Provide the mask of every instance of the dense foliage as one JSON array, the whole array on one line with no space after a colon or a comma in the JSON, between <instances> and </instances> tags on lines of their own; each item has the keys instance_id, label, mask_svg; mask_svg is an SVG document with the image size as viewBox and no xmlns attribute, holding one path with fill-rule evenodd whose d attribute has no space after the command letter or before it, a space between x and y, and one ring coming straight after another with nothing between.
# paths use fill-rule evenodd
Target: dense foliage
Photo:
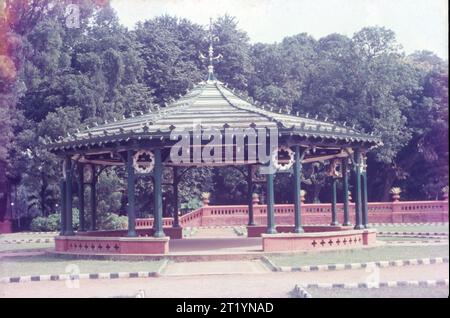
<instances>
[{"instance_id":1,"label":"dense foliage","mask_svg":"<svg viewBox=\"0 0 450 318\"><path fill-rule=\"evenodd\" d=\"M41 0L6 1L0 24L0 161L7 171L0 182L6 190L17 194L15 207L21 215L40 214L47 216L58 211L59 183L61 165L57 158L43 148L44 137L57 138L95 121L102 121L165 104L205 77L207 67L198 57L200 51L205 52L208 46L206 29L185 19L163 16L138 23L132 31L121 26L113 10L103 1L79 1L79 24L68 24L67 1ZM258 43L251 45L247 34L233 17L224 16L215 21L214 30L219 39L215 44L215 51L224 57L216 65L217 77L260 103L349 124L361 129L381 135L384 145L369 154L369 200L387 200L391 186L401 186L404 199L436 199L448 181L448 64L432 53L424 51L405 56L392 31L381 27L366 27L350 37L334 33L317 40L305 33L284 38L280 43L270 44ZM246 182L239 170L202 168L189 171L179 188L184 210L197 205L201 191L212 192L212 203L245 203ZM100 214L106 217L109 212L125 213L124 171L119 169L106 169L100 176L98 196ZM321 163L305 167L304 186L308 193L307 201L328 200L329 192ZM136 185L138 210L141 216L152 212L152 182L142 177ZM279 202L291 201L290 175L277 176L276 197ZM171 188L166 188L164 198L165 210L171 212Z\"/></svg>"}]
</instances>

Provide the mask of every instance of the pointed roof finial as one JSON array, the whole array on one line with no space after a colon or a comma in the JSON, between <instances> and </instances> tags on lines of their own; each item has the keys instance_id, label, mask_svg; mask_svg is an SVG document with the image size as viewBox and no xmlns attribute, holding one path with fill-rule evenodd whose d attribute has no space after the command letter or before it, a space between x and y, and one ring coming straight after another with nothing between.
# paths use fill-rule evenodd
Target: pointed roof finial
<instances>
[{"instance_id":1,"label":"pointed roof finial","mask_svg":"<svg viewBox=\"0 0 450 318\"><path fill-rule=\"evenodd\" d=\"M223 57L221 54L214 56L214 52L213 43L214 41L218 41L219 39L218 37L213 35L213 25L212 18L210 18L209 32L208 37L209 41L208 56L209 63L208 68L208 77L207 81L215 81L216 79L214 75L214 70L213 61L219 59ZM208 58L201 53L199 55L200 59L204 60Z\"/></svg>"}]
</instances>

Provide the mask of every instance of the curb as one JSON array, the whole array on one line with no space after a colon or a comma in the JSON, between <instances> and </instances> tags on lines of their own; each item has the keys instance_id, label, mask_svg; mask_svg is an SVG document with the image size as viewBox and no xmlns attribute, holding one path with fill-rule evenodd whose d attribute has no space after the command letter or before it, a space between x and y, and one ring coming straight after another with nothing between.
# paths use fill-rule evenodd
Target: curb
<instances>
[{"instance_id":1,"label":"curb","mask_svg":"<svg viewBox=\"0 0 450 318\"><path fill-rule=\"evenodd\" d=\"M54 242L54 240L53 238L49 238L47 239L31 239L25 240L27 239L13 240L0 240L0 243L10 244L35 243L50 243Z\"/></svg>"},{"instance_id":2,"label":"curb","mask_svg":"<svg viewBox=\"0 0 450 318\"><path fill-rule=\"evenodd\" d=\"M21 276L9 277L4 277L0 278L0 283L17 283L28 282L51 281L56 281L90 279L88 280L105 279L132 278L139 278L160 277L162 272L166 267L169 261L170 260L165 259L157 271L149 272L142 271L134 272L114 272L100 273L70 274L56 274L34 275Z\"/></svg>"},{"instance_id":3,"label":"curb","mask_svg":"<svg viewBox=\"0 0 450 318\"><path fill-rule=\"evenodd\" d=\"M161 265L157 271L156 274L157 277L161 276L163 272L166 268L169 262L169 260L168 259L164 259Z\"/></svg>"},{"instance_id":4,"label":"curb","mask_svg":"<svg viewBox=\"0 0 450 318\"><path fill-rule=\"evenodd\" d=\"M384 232L380 231L376 233L380 235L389 235L394 236L392 235L405 236L414 236L412 237L421 236L443 236L447 237L450 235L447 233L443 233L433 232L435 233L429 232Z\"/></svg>"},{"instance_id":5,"label":"curb","mask_svg":"<svg viewBox=\"0 0 450 318\"><path fill-rule=\"evenodd\" d=\"M308 293L302 286L296 285L294 288L294 290L292 292L296 298L312 298L311 294Z\"/></svg>"},{"instance_id":6,"label":"curb","mask_svg":"<svg viewBox=\"0 0 450 318\"><path fill-rule=\"evenodd\" d=\"M437 240L432 241L430 240L426 240L424 241L386 241L384 242L388 245L405 245L403 246L410 245L420 245L424 246L433 245L448 245L448 241L446 239L445 241Z\"/></svg>"},{"instance_id":7,"label":"curb","mask_svg":"<svg viewBox=\"0 0 450 318\"><path fill-rule=\"evenodd\" d=\"M422 225L437 226L447 225L450 223L446 222L426 222L424 223L369 223L369 225L374 226L390 226L394 227L407 226L424 226Z\"/></svg>"},{"instance_id":8,"label":"curb","mask_svg":"<svg viewBox=\"0 0 450 318\"><path fill-rule=\"evenodd\" d=\"M433 264L448 263L449 259L446 257L439 257L435 258L430 258L414 259L404 260L384 261L368 262L360 263L338 264L310 265L302 266L298 267L284 266L278 266L274 264L268 259L274 271L283 272L298 272L321 271L348 270L376 267L384 268L385 267L399 267L413 265L422 265Z\"/></svg>"},{"instance_id":9,"label":"curb","mask_svg":"<svg viewBox=\"0 0 450 318\"><path fill-rule=\"evenodd\" d=\"M264 256L260 258L261 262L263 262L270 270L274 272L278 271L279 267L272 262L268 257Z\"/></svg>"},{"instance_id":10,"label":"curb","mask_svg":"<svg viewBox=\"0 0 450 318\"><path fill-rule=\"evenodd\" d=\"M445 286L449 286L449 279L441 279L439 280L428 280L418 281L414 280L404 281L391 281L376 283L328 283L306 284L301 285L305 288L324 288L335 289L342 288L347 289L362 288L366 289L370 288L393 287L398 287L417 286L422 287Z\"/></svg>"},{"instance_id":11,"label":"curb","mask_svg":"<svg viewBox=\"0 0 450 318\"><path fill-rule=\"evenodd\" d=\"M28 231L30 232L21 232L5 233L6 234L23 234L27 235L40 234L50 234L48 235L52 234L57 235L60 233L56 231L44 232L34 232Z\"/></svg>"}]
</instances>

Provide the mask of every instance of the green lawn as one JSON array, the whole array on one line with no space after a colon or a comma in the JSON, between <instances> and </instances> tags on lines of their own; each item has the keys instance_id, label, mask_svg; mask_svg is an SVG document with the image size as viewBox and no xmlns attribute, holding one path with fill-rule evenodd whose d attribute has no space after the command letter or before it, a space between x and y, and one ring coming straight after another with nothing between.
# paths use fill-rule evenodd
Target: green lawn
<instances>
[{"instance_id":1,"label":"green lawn","mask_svg":"<svg viewBox=\"0 0 450 318\"><path fill-rule=\"evenodd\" d=\"M15 233L11 234L4 234L0 235L0 243L1 245L3 241L22 240L48 239L52 239L56 236L53 234L28 234Z\"/></svg>"},{"instance_id":2,"label":"green lawn","mask_svg":"<svg viewBox=\"0 0 450 318\"><path fill-rule=\"evenodd\" d=\"M428 226L430 225L410 226L403 225L401 226L372 226L370 227L375 228L379 231L384 232L414 232L416 233L422 232L436 233L434 232L441 233L449 233L449 227L448 225L444 225Z\"/></svg>"},{"instance_id":3,"label":"green lawn","mask_svg":"<svg viewBox=\"0 0 450 318\"><path fill-rule=\"evenodd\" d=\"M435 257L449 257L449 245L439 245L437 246L383 246L371 248L348 250L296 254L283 256L269 256L270 260L279 266L290 266L295 267L307 265L332 264L339 263L354 263L376 261L383 261Z\"/></svg>"},{"instance_id":4,"label":"green lawn","mask_svg":"<svg viewBox=\"0 0 450 318\"><path fill-rule=\"evenodd\" d=\"M155 261L124 261L102 260L66 259L54 256L36 256L32 257L26 257L2 259L0 263L0 277L8 277L28 275L61 274L73 273L72 271L66 272L67 265L77 265L79 268L79 273L123 272L136 272L140 271L153 272L158 270L162 264L163 260Z\"/></svg>"},{"instance_id":5,"label":"green lawn","mask_svg":"<svg viewBox=\"0 0 450 318\"><path fill-rule=\"evenodd\" d=\"M434 237L426 238L422 238L404 237L398 236L382 237L378 236L377 239L377 240L384 241L418 241L431 242L439 240L439 241L444 242L448 242L448 239L444 238L432 238Z\"/></svg>"},{"instance_id":6,"label":"green lawn","mask_svg":"<svg viewBox=\"0 0 450 318\"><path fill-rule=\"evenodd\" d=\"M19 243L21 244L13 243L1 243L0 241L0 252L16 252L28 251L37 250L45 248L50 248L54 247L54 243L53 242L47 243Z\"/></svg>"},{"instance_id":7,"label":"green lawn","mask_svg":"<svg viewBox=\"0 0 450 318\"><path fill-rule=\"evenodd\" d=\"M333 288L335 289L319 288L308 288L307 290L313 298L447 298L449 295L449 286L419 287L415 287L409 286L407 287L393 287L371 288L367 289L363 288L353 289Z\"/></svg>"}]
</instances>

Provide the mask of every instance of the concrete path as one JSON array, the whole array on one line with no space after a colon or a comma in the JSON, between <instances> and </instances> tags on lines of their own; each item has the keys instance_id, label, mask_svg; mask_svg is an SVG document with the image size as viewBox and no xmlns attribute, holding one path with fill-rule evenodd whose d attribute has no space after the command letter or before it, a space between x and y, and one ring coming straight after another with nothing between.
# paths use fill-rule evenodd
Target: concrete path
<instances>
[{"instance_id":1,"label":"concrete path","mask_svg":"<svg viewBox=\"0 0 450 318\"><path fill-rule=\"evenodd\" d=\"M260 260L251 260L247 261L220 261L198 262L170 262L161 274L164 276L183 276L225 274L251 274L266 273L270 271Z\"/></svg>"},{"instance_id":2,"label":"concrete path","mask_svg":"<svg viewBox=\"0 0 450 318\"><path fill-rule=\"evenodd\" d=\"M202 252L210 254L228 252L262 252L262 245L261 238L251 238L229 237L222 237L212 240L209 238L203 238L193 237L188 239L178 240L173 240L169 241L170 254L183 254L195 252L197 254Z\"/></svg>"},{"instance_id":3,"label":"concrete path","mask_svg":"<svg viewBox=\"0 0 450 318\"><path fill-rule=\"evenodd\" d=\"M210 238L231 237L237 237L237 235L235 231L234 231L232 227L209 228L204 228L200 227L197 230L191 237L196 238Z\"/></svg>"},{"instance_id":4,"label":"concrete path","mask_svg":"<svg viewBox=\"0 0 450 318\"><path fill-rule=\"evenodd\" d=\"M140 290L144 291L146 297L160 297L167 298L188 297L215 297L219 298L242 297L260 298L265 297L288 297L296 284L321 283L352 283L380 281L448 279L449 275L448 264L434 264L430 265L424 265L382 268L377 271L355 270L320 272L292 272L288 273L270 272L263 274L254 274L250 273L223 275L166 276L155 278L142 278L101 280L80 280L78 286L75 282L54 281L5 284L0 284L0 297L134 297Z\"/></svg>"}]
</instances>

